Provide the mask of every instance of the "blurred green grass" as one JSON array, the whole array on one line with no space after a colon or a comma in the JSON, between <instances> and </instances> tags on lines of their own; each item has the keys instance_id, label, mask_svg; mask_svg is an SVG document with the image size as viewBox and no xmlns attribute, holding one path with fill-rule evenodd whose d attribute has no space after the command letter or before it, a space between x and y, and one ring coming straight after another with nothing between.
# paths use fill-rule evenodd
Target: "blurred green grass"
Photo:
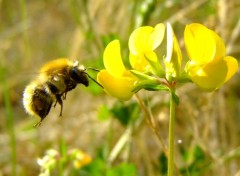
<instances>
[{"instance_id":1,"label":"blurred green grass","mask_svg":"<svg viewBox=\"0 0 240 176\"><path fill-rule=\"evenodd\" d=\"M123 133L130 126L124 126L115 118L100 120L97 117L102 106L108 106L110 111L105 113L117 118L119 113L132 115L125 111L135 100L123 104L122 108L116 107L116 100L106 95L92 83L90 89L79 86L68 94L67 100L64 102L63 117L58 118L59 106L53 109L41 127L36 129L31 127L38 119L28 117L25 113L22 106L22 93L26 85L34 78L39 67L47 61L61 57L67 57L78 60L87 66L103 69L101 58L105 45L114 38L120 38L122 47L123 57L127 58L127 44L129 35L134 28L143 25L154 25L160 22L170 21L179 40L181 47L183 48L183 36L184 26L189 23L196 22L202 23L214 30L222 36L227 48L228 55L240 58L240 39L239 35L240 27L240 3L236 0L193 0L182 1L178 0L134 0L112 1L102 0L94 1L81 0L59 1L55 0L43 1L26 0L12 1L1 0L0 5L0 85L0 146L1 150L0 159L0 175L37 175L40 170L36 160L44 154L47 149L52 148L58 149L60 143L63 139L67 148L79 148L99 158L98 150L102 151L101 158L106 162L112 150ZM181 102L177 109L176 135L178 142L176 146L176 162L178 170L184 175L215 175L224 176L240 174L240 158L239 154L240 132L239 92L240 88L239 73L219 91L209 94L202 92L192 85L185 85L179 88L178 92ZM125 160L136 166L138 175L154 176L164 175L166 171L163 150L157 138L146 123L142 123L135 132L131 134L130 142L111 165L117 165ZM165 143L167 142L168 111L166 94L153 92L146 95L144 91L142 95L148 97L148 101Z\"/></svg>"}]
</instances>

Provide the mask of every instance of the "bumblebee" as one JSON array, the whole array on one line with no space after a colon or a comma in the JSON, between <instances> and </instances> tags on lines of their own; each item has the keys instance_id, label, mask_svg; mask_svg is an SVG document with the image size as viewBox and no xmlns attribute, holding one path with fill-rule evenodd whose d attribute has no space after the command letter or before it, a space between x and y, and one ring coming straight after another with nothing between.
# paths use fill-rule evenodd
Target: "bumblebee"
<instances>
[{"instance_id":1,"label":"bumblebee","mask_svg":"<svg viewBox=\"0 0 240 176\"><path fill-rule=\"evenodd\" d=\"M63 106L63 101L66 97L67 93L73 89L79 84L83 84L84 86L88 87L89 83L89 78L95 82L102 87L99 83L94 80L86 71L83 65L79 65L77 61L74 62L64 58L60 58L62 59L57 59L45 64L40 70L37 78L30 83L25 89L23 93L23 105L25 110L29 115L33 116L37 116L42 119L36 124L33 126L40 126L45 117L47 116L52 106L56 107L56 104L59 104L61 108L60 112L60 116L62 116ZM98 71L98 70L92 68L88 68L93 70Z\"/></svg>"}]
</instances>

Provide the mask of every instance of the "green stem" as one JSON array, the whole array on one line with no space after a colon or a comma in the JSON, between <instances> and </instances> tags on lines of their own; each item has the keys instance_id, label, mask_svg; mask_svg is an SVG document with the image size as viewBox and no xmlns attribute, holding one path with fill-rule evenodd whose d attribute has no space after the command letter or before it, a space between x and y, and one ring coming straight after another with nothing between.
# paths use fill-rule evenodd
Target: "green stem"
<instances>
[{"instance_id":1,"label":"green stem","mask_svg":"<svg viewBox=\"0 0 240 176\"><path fill-rule=\"evenodd\" d=\"M5 109L6 117L6 123L10 139L10 148L11 152L10 156L11 170L11 174L12 176L16 176L17 175L17 171L16 169L17 165L17 161L16 144L16 139L14 127L14 115L12 107L12 103L10 99L9 85L7 84L6 77L6 69L0 66L0 83L3 87L3 97Z\"/></svg>"},{"instance_id":2,"label":"green stem","mask_svg":"<svg viewBox=\"0 0 240 176\"><path fill-rule=\"evenodd\" d=\"M169 139L168 148L169 146L168 153L168 176L173 176L174 174L174 132L175 126L174 128L175 122L175 110L176 104L174 98L174 91L171 92L170 103L170 109L169 126Z\"/></svg>"},{"instance_id":3,"label":"green stem","mask_svg":"<svg viewBox=\"0 0 240 176\"><path fill-rule=\"evenodd\" d=\"M60 140L60 155L59 166L58 170L59 168L59 176L63 176L64 174L64 168L66 163L67 157L67 146L65 141L62 137Z\"/></svg>"}]
</instances>

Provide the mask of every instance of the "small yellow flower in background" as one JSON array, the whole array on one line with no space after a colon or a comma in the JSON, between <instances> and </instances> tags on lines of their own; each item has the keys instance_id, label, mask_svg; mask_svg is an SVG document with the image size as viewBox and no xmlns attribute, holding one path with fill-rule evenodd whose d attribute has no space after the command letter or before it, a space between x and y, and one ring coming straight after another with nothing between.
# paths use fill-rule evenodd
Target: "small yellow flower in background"
<instances>
[{"instance_id":1,"label":"small yellow flower in background","mask_svg":"<svg viewBox=\"0 0 240 176\"><path fill-rule=\"evenodd\" d=\"M71 155L73 160L73 164L74 168L79 169L89 164L90 162L91 164L92 159L91 157L82 151L78 149L75 149L71 151Z\"/></svg>"},{"instance_id":2,"label":"small yellow flower in background","mask_svg":"<svg viewBox=\"0 0 240 176\"><path fill-rule=\"evenodd\" d=\"M208 91L212 91L222 86L226 82L237 72L238 68L238 63L236 59L230 56L226 56L226 51L225 46L221 38L213 31L198 23L192 23L194 24L187 25L185 29L184 36L184 40L187 52L190 60L187 64L185 68L187 73L193 82L201 88Z\"/></svg>"},{"instance_id":3,"label":"small yellow flower in background","mask_svg":"<svg viewBox=\"0 0 240 176\"><path fill-rule=\"evenodd\" d=\"M181 52L178 42L177 38L176 37L170 24L171 23L167 23L167 55L164 63L165 65L166 77L168 81L170 81L175 78L178 78L180 74L181 70L182 55Z\"/></svg>"},{"instance_id":4,"label":"small yellow flower in background","mask_svg":"<svg viewBox=\"0 0 240 176\"><path fill-rule=\"evenodd\" d=\"M97 78L98 82L104 87L105 92L121 100L129 100L132 96L134 93L132 92L134 85L134 84L138 79L126 69L122 61L121 53L120 44L118 40L113 40L115 41L110 42L105 49L103 56L103 62L106 69L102 70L98 73Z\"/></svg>"},{"instance_id":5,"label":"small yellow flower in background","mask_svg":"<svg viewBox=\"0 0 240 176\"><path fill-rule=\"evenodd\" d=\"M129 46L130 54L129 58L132 68L141 72L146 72L151 71L151 67L153 67L153 72L159 72L159 68L161 71L161 67L156 54L154 51L162 42L165 34L165 25L162 23L158 23L155 27L147 26L140 27L133 31L129 39Z\"/></svg>"}]
</instances>

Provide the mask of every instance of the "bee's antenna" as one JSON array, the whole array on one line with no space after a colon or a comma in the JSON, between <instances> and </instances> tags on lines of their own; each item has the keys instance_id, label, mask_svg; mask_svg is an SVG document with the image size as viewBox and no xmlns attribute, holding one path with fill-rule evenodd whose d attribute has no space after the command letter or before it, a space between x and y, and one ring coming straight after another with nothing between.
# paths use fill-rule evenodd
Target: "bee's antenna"
<instances>
[{"instance_id":1,"label":"bee's antenna","mask_svg":"<svg viewBox=\"0 0 240 176\"><path fill-rule=\"evenodd\" d=\"M104 87L93 78L86 72L85 73L88 77L102 88L104 89ZM86 68L86 70L89 69L95 71L100 72L100 70L90 67Z\"/></svg>"},{"instance_id":2,"label":"bee's antenna","mask_svg":"<svg viewBox=\"0 0 240 176\"><path fill-rule=\"evenodd\" d=\"M90 67L88 67L87 69L86 67L86 71L88 69L98 72L100 72L100 70Z\"/></svg>"},{"instance_id":3,"label":"bee's antenna","mask_svg":"<svg viewBox=\"0 0 240 176\"><path fill-rule=\"evenodd\" d=\"M102 88L104 89L104 87L94 79L87 73L86 73L88 77L92 80Z\"/></svg>"}]
</instances>

